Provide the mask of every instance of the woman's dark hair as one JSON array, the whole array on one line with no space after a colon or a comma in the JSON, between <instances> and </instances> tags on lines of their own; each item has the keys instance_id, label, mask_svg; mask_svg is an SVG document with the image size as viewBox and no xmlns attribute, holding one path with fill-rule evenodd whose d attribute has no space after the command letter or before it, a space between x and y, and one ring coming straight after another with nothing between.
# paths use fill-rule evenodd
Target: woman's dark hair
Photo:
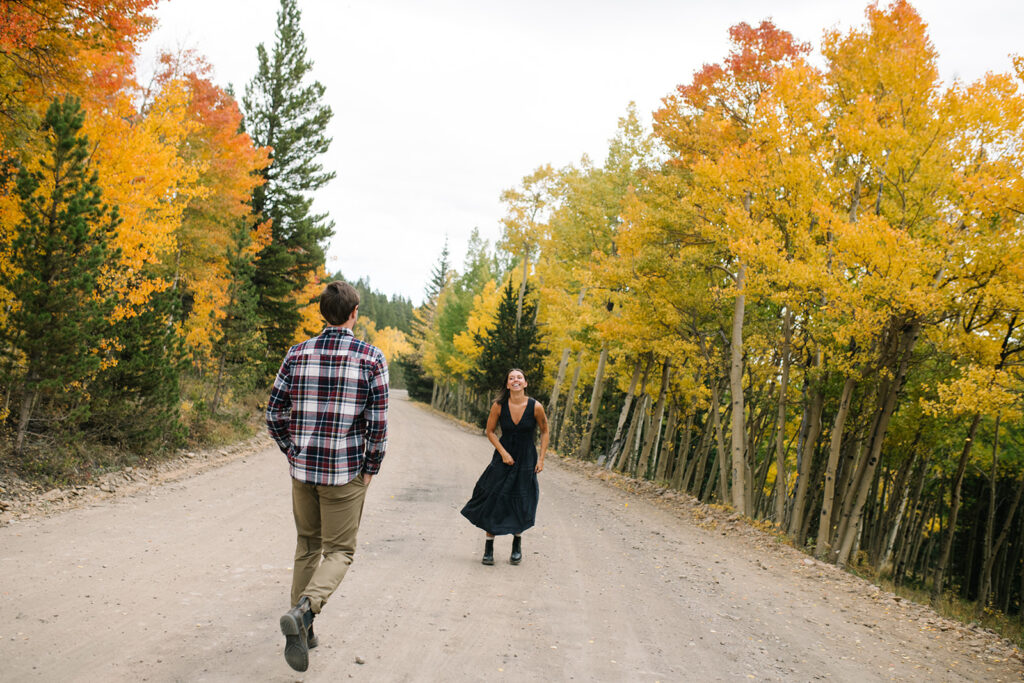
<instances>
[{"instance_id":1,"label":"woman's dark hair","mask_svg":"<svg viewBox=\"0 0 1024 683\"><path fill-rule=\"evenodd\" d=\"M510 368L505 374L505 381L503 386L496 395L493 402L499 404L507 400L510 396L510 392L507 386L509 374L514 371L518 371L525 376L522 370L518 368Z\"/></svg>"}]
</instances>

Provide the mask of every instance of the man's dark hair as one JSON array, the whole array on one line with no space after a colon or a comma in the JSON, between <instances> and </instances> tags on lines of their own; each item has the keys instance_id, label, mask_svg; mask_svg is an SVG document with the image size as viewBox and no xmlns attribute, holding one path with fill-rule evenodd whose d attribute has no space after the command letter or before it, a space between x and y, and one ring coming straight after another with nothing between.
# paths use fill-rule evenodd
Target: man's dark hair
<instances>
[{"instance_id":1,"label":"man's dark hair","mask_svg":"<svg viewBox=\"0 0 1024 683\"><path fill-rule=\"evenodd\" d=\"M319 305L321 314L330 325L341 325L347 322L353 311L359 303L360 298L356 289L347 283L340 281L333 281L326 286L320 297Z\"/></svg>"}]
</instances>

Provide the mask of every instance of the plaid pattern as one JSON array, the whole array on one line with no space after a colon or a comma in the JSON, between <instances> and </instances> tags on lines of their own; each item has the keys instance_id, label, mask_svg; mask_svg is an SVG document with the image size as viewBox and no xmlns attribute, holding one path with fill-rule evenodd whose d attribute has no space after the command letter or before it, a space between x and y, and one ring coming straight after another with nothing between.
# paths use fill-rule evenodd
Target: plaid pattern
<instances>
[{"instance_id":1,"label":"plaid pattern","mask_svg":"<svg viewBox=\"0 0 1024 683\"><path fill-rule=\"evenodd\" d=\"M292 347L287 353L276 378L267 407L266 418L270 434L288 458L291 476L296 480L313 484L339 486L347 483L362 472L377 474L386 449L389 377L386 359L379 349L354 337L351 329L328 326L320 335Z\"/></svg>"}]
</instances>

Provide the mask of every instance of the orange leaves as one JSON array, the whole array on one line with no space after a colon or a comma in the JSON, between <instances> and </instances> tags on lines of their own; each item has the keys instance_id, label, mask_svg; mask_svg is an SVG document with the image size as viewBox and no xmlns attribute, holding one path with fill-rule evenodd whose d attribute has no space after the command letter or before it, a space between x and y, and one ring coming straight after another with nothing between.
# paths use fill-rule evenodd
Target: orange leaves
<instances>
[{"instance_id":1,"label":"orange leaves","mask_svg":"<svg viewBox=\"0 0 1024 683\"><path fill-rule=\"evenodd\" d=\"M305 287L297 291L293 295L300 308L300 320L293 337L292 343L298 343L319 333L324 327L324 320L320 313L318 299L328 278L325 269L322 264L315 271L310 272Z\"/></svg>"},{"instance_id":2,"label":"orange leaves","mask_svg":"<svg viewBox=\"0 0 1024 683\"><path fill-rule=\"evenodd\" d=\"M780 68L799 55L811 51L808 43L797 43L791 33L778 28L770 21L765 20L756 29L743 21L729 29L729 37L733 44L733 48L726 60L726 68L734 77L753 83L765 83L771 81Z\"/></svg>"},{"instance_id":3,"label":"orange leaves","mask_svg":"<svg viewBox=\"0 0 1024 683\"><path fill-rule=\"evenodd\" d=\"M254 147L251 138L240 130L242 116L234 99L208 79L209 68L203 60L189 53L160 57L165 68L157 80L163 89L180 87L189 95L185 115L189 128L187 135L178 142L178 154L197 170L196 189L191 195L176 232L176 260L174 278L192 294L195 303L186 322L188 347L197 363L208 357L220 334L218 325L230 300L229 291L231 285L228 256L238 224L252 222L250 200L253 189L264 180L259 172L269 164L268 150ZM270 240L270 224L264 220L254 231L244 256L253 259Z\"/></svg>"},{"instance_id":4,"label":"orange leaves","mask_svg":"<svg viewBox=\"0 0 1024 683\"><path fill-rule=\"evenodd\" d=\"M135 46L151 29L153 20L149 13L158 0L26 0L16 3L5 0L0 3L0 83L7 88L9 95L0 106L4 112L18 120L17 112L23 107L41 109L56 94L70 92L82 98L88 112L94 109L88 95L101 92L108 95L131 85ZM0 127L12 122L0 117Z\"/></svg>"},{"instance_id":5,"label":"orange leaves","mask_svg":"<svg viewBox=\"0 0 1024 683\"><path fill-rule=\"evenodd\" d=\"M135 46L153 27L149 12L158 0L31 0L17 3L3 2L0 14L0 85L12 84L11 95L0 107L44 108L53 92L69 91L81 97L86 113L84 132L90 140L92 167L97 171L104 203L117 208L122 221L113 240L121 259L104 267L103 275L121 296L113 318L128 317L145 308L155 293L175 286L191 302L182 332L196 361L207 358L220 334L218 323L230 301L229 251L235 248L233 234L243 224L254 226L249 243L243 246L243 258L253 259L270 240L270 225L251 216L250 196L261 179L256 172L268 166L268 150L256 148L247 134L240 132L242 116L233 98L210 80L210 67L194 53L161 56L162 69L149 90L141 92L134 74ZM15 140L30 164L31 146L22 142L34 133L13 114L0 117L0 140ZM5 233L18 221L1 193L0 218Z\"/></svg>"}]
</instances>

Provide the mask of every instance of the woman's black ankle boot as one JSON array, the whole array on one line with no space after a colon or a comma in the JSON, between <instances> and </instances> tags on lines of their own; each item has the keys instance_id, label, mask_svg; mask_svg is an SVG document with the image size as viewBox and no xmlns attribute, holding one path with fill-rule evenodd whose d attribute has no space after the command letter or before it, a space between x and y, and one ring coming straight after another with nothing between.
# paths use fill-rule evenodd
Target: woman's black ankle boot
<instances>
[{"instance_id":1,"label":"woman's black ankle boot","mask_svg":"<svg viewBox=\"0 0 1024 683\"><path fill-rule=\"evenodd\" d=\"M516 565L520 563L522 559L521 546L521 536L516 535L513 539L512 551L510 558L510 564Z\"/></svg>"},{"instance_id":2,"label":"woman's black ankle boot","mask_svg":"<svg viewBox=\"0 0 1024 683\"><path fill-rule=\"evenodd\" d=\"M482 564L487 565L494 565L493 549L493 545L494 543L493 539L485 539L485 548L482 560Z\"/></svg>"}]
</instances>

